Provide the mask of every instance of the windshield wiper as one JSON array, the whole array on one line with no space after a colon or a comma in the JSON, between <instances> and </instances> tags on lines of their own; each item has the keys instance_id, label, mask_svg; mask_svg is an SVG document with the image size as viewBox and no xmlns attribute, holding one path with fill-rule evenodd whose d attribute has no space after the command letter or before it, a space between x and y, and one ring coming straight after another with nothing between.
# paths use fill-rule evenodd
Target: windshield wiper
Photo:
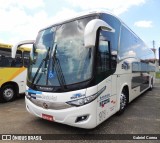
<instances>
[{"instance_id":1,"label":"windshield wiper","mask_svg":"<svg viewBox=\"0 0 160 143\"><path fill-rule=\"evenodd\" d=\"M38 69L35 74L32 81L33 84L39 72L41 67L42 67L44 62L45 62L45 67L44 67L46 70L47 66L47 60L49 59L50 47L49 48L47 52L46 56L42 61L38 68ZM36 82L36 85L38 83L42 76L42 72ZM41 70L44 72L45 72L45 70Z\"/></svg>"},{"instance_id":2,"label":"windshield wiper","mask_svg":"<svg viewBox=\"0 0 160 143\"><path fill-rule=\"evenodd\" d=\"M53 54L53 67L55 67L55 69L59 83L60 83L60 85L63 89L67 89L67 88L64 76L62 70L59 60L56 56L57 47L57 43L55 46L55 48Z\"/></svg>"}]
</instances>

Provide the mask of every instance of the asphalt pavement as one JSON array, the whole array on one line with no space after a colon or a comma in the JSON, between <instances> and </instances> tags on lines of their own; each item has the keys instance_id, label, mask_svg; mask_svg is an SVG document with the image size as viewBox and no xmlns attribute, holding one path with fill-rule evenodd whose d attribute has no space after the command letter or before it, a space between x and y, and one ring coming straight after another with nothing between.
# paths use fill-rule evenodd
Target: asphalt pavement
<instances>
[{"instance_id":1,"label":"asphalt pavement","mask_svg":"<svg viewBox=\"0 0 160 143\"><path fill-rule=\"evenodd\" d=\"M160 134L160 84L155 84L155 85L152 91L148 91L144 93L137 98L129 104L127 108L123 114L119 116L118 115L114 115L100 125L93 129L82 129L73 127L66 125L48 121L41 119L30 114L26 111L25 106L24 95L12 102L4 103L0 103L0 134L48 134L55 135L59 136L59 140L64 135L73 136L73 140L67 141L69 140L62 141L58 140L54 141L44 141L47 142L89 142L90 140L83 139L76 141L77 135L83 138L83 134L91 135L91 136L99 134L107 135L110 134L116 135L127 134L150 134L154 135L156 134ZM106 140L99 140L99 142L111 142ZM137 142L143 143L145 140L140 140ZM126 142L122 140L120 141L111 141L114 142ZM94 136L94 140L91 142L96 142ZM147 142L152 142L152 140L148 140ZM158 143L160 141L153 141ZM134 141L127 141L130 142L136 142ZM12 142L10 141L4 141L7 142ZM75 134L75 139L74 137Z\"/></svg>"}]
</instances>

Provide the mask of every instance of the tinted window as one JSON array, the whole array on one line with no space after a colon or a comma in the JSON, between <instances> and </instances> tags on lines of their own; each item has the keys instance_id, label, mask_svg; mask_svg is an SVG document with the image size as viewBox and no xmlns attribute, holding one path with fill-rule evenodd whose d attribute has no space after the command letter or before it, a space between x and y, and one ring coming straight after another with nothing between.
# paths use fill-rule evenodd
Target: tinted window
<instances>
[{"instance_id":1,"label":"tinted window","mask_svg":"<svg viewBox=\"0 0 160 143\"><path fill-rule=\"evenodd\" d=\"M110 62L109 57L109 41L103 40L102 40L100 36L98 48L97 61L97 71L98 73L105 72L108 70L109 70L109 60Z\"/></svg>"},{"instance_id":2,"label":"tinted window","mask_svg":"<svg viewBox=\"0 0 160 143\"><path fill-rule=\"evenodd\" d=\"M105 14L101 14L100 18L102 18L102 20L103 20L107 23L113 28L114 28L115 32L110 32L106 33L106 35L110 40L111 42L112 40L112 46L111 51L117 51L118 47L119 39L119 35L121 23L120 22L118 19L111 15Z\"/></svg>"},{"instance_id":3,"label":"tinted window","mask_svg":"<svg viewBox=\"0 0 160 143\"><path fill-rule=\"evenodd\" d=\"M28 67L29 63L29 60L30 52L25 51L24 53L23 51L24 63L24 67Z\"/></svg>"},{"instance_id":4,"label":"tinted window","mask_svg":"<svg viewBox=\"0 0 160 143\"><path fill-rule=\"evenodd\" d=\"M34 84L41 85L58 86L76 84L74 83L79 83L87 81L92 77L93 58L93 54L94 48L85 48L84 45L84 31L87 23L91 20L97 18L94 16L92 17L88 17L81 19L76 19L76 20L52 27L48 28L50 29L45 29L39 33L41 35L39 35L35 44L37 56L35 63L34 63L29 66L28 75L28 79L34 83Z\"/></svg>"},{"instance_id":5,"label":"tinted window","mask_svg":"<svg viewBox=\"0 0 160 143\"><path fill-rule=\"evenodd\" d=\"M151 65L147 63L139 62L133 62L132 65L132 72L151 72L155 71L155 66Z\"/></svg>"},{"instance_id":6,"label":"tinted window","mask_svg":"<svg viewBox=\"0 0 160 143\"><path fill-rule=\"evenodd\" d=\"M16 58L14 59L11 58L11 49L1 48L0 49L0 67L19 67L23 66L22 53L22 52L18 50L16 56Z\"/></svg>"},{"instance_id":7,"label":"tinted window","mask_svg":"<svg viewBox=\"0 0 160 143\"><path fill-rule=\"evenodd\" d=\"M121 33L120 39L121 38L120 42L120 46L119 55L121 58L121 59L129 57L136 57L140 59L144 62L154 62L154 55L152 51L144 44L144 42L133 33L126 28L127 27L122 26Z\"/></svg>"},{"instance_id":8,"label":"tinted window","mask_svg":"<svg viewBox=\"0 0 160 143\"><path fill-rule=\"evenodd\" d=\"M112 42L109 36L108 36L111 32L100 30L99 31L97 42L98 43L96 53L96 77L95 75L96 79L96 84L100 82L106 78L114 73L116 69L117 61L117 55L113 55L112 56L111 51L113 51L112 47L113 41Z\"/></svg>"}]
</instances>

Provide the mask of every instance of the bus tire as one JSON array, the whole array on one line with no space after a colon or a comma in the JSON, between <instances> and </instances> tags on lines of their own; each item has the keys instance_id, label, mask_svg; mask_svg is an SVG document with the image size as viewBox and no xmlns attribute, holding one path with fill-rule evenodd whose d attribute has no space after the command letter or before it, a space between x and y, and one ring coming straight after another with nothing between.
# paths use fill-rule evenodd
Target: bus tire
<instances>
[{"instance_id":1,"label":"bus tire","mask_svg":"<svg viewBox=\"0 0 160 143\"><path fill-rule=\"evenodd\" d=\"M151 84L149 90L150 91L152 91L153 87L153 79L151 79Z\"/></svg>"},{"instance_id":2,"label":"bus tire","mask_svg":"<svg viewBox=\"0 0 160 143\"><path fill-rule=\"evenodd\" d=\"M118 115L122 114L126 108L127 104L127 95L128 97L127 92L125 89L123 89L120 96L120 108L118 112Z\"/></svg>"},{"instance_id":3,"label":"bus tire","mask_svg":"<svg viewBox=\"0 0 160 143\"><path fill-rule=\"evenodd\" d=\"M7 85L2 86L1 90L0 91L0 101L3 102L9 102L14 100L16 96L16 90L13 88L15 87L9 84Z\"/></svg>"}]
</instances>

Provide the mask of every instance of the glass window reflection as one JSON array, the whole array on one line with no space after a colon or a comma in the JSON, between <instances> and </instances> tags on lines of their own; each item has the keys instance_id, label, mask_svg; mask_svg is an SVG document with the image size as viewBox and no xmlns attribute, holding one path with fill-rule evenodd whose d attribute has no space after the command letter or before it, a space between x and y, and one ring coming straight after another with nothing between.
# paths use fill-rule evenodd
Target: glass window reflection
<instances>
[{"instance_id":1,"label":"glass window reflection","mask_svg":"<svg viewBox=\"0 0 160 143\"><path fill-rule=\"evenodd\" d=\"M84 45L84 29L87 23L95 17L90 17L82 19L81 19L70 22L60 25L53 27L51 27L40 32L35 44L36 52L36 59L29 68L28 73L29 73L28 77L31 82L35 81L34 83L38 85L60 86L60 82L59 78L63 78L63 81L65 81L65 84L68 85L85 81L90 79L92 75L93 50L93 48L85 48ZM57 71L56 66L59 70Z\"/></svg>"}]
</instances>

